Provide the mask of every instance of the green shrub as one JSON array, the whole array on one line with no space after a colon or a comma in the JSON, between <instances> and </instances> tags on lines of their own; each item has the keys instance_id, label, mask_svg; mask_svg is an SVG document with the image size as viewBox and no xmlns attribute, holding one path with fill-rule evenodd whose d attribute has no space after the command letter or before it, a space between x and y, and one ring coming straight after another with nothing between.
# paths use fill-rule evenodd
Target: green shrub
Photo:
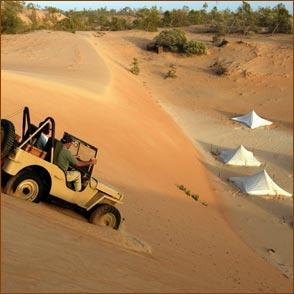
<instances>
[{"instance_id":1,"label":"green shrub","mask_svg":"<svg viewBox=\"0 0 294 294\"><path fill-rule=\"evenodd\" d=\"M246 32L245 35L250 36L254 36L256 33L254 31L250 30Z\"/></svg>"},{"instance_id":2,"label":"green shrub","mask_svg":"<svg viewBox=\"0 0 294 294\"><path fill-rule=\"evenodd\" d=\"M177 77L176 74L176 70L174 69L172 69L168 71L165 77L166 78L173 78Z\"/></svg>"},{"instance_id":3,"label":"green shrub","mask_svg":"<svg viewBox=\"0 0 294 294\"><path fill-rule=\"evenodd\" d=\"M184 185L180 185L179 188L181 190L185 191L186 189Z\"/></svg>"},{"instance_id":4,"label":"green shrub","mask_svg":"<svg viewBox=\"0 0 294 294\"><path fill-rule=\"evenodd\" d=\"M220 76L224 75L228 75L229 74L229 70L227 65L223 64L225 63L218 60L216 60L214 64L210 66L214 72L216 74Z\"/></svg>"},{"instance_id":5,"label":"green shrub","mask_svg":"<svg viewBox=\"0 0 294 294\"><path fill-rule=\"evenodd\" d=\"M162 46L168 49L173 52L181 52L183 49L184 45L187 41L185 34L185 32L179 29L173 29L171 30L163 30L159 35L154 38L155 45Z\"/></svg>"},{"instance_id":6,"label":"green shrub","mask_svg":"<svg viewBox=\"0 0 294 294\"><path fill-rule=\"evenodd\" d=\"M128 29L128 25L126 20L121 18L116 17L112 17L110 25L110 29L113 31L119 31L126 30Z\"/></svg>"},{"instance_id":7,"label":"green shrub","mask_svg":"<svg viewBox=\"0 0 294 294\"><path fill-rule=\"evenodd\" d=\"M198 201L199 199L199 195L197 194L193 194L192 197L195 201Z\"/></svg>"},{"instance_id":8,"label":"green shrub","mask_svg":"<svg viewBox=\"0 0 294 294\"><path fill-rule=\"evenodd\" d=\"M221 38L220 34L217 34L212 37L212 42L215 43L219 43Z\"/></svg>"},{"instance_id":9,"label":"green shrub","mask_svg":"<svg viewBox=\"0 0 294 294\"><path fill-rule=\"evenodd\" d=\"M184 53L188 55L194 55L207 54L207 50L205 45L206 44L195 41L196 40L187 41L185 34L185 32L179 29L174 29L170 30L163 30L159 35L155 37L153 41L155 46L160 46L168 50L168 51L175 52Z\"/></svg>"},{"instance_id":10,"label":"green shrub","mask_svg":"<svg viewBox=\"0 0 294 294\"><path fill-rule=\"evenodd\" d=\"M226 45L227 43L228 45L228 41L224 38L222 40L218 45L218 47L222 47Z\"/></svg>"},{"instance_id":11,"label":"green shrub","mask_svg":"<svg viewBox=\"0 0 294 294\"><path fill-rule=\"evenodd\" d=\"M174 78L178 77L176 75L176 67L173 65L171 65L170 68L171 68L167 73L165 77L166 78Z\"/></svg>"},{"instance_id":12,"label":"green shrub","mask_svg":"<svg viewBox=\"0 0 294 294\"><path fill-rule=\"evenodd\" d=\"M28 29L24 22L19 18L17 14L18 12L22 12L23 7L23 3L16 1L1 1L1 33L4 34L14 34L23 33L27 31L28 31Z\"/></svg>"},{"instance_id":13,"label":"green shrub","mask_svg":"<svg viewBox=\"0 0 294 294\"><path fill-rule=\"evenodd\" d=\"M200 194L192 194L192 196L190 190L189 190L183 185L179 185L181 186L178 186L180 190L184 191L187 196L191 196L195 201L198 201L200 196L198 195ZM202 201L200 203L205 206L209 206L208 205L206 202Z\"/></svg>"},{"instance_id":14,"label":"green shrub","mask_svg":"<svg viewBox=\"0 0 294 294\"><path fill-rule=\"evenodd\" d=\"M69 18L65 18L60 21L55 23L53 27L54 30L62 31L66 31L70 32L75 33L75 23L70 19Z\"/></svg>"},{"instance_id":15,"label":"green shrub","mask_svg":"<svg viewBox=\"0 0 294 294\"><path fill-rule=\"evenodd\" d=\"M132 67L130 70L133 74L138 75L140 71L138 64L138 62L137 58L133 58Z\"/></svg>"},{"instance_id":16,"label":"green shrub","mask_svg":"<svg viewBox=\"0 0 294 294\"><path fill-rule=\"evenodd\" d=\"M194 55L207 54L207 50L205 44L203 43L198 42L194 40L192 40L185 43L183 48L185 53L188 55Z\"/></svg>"}]
</instances>

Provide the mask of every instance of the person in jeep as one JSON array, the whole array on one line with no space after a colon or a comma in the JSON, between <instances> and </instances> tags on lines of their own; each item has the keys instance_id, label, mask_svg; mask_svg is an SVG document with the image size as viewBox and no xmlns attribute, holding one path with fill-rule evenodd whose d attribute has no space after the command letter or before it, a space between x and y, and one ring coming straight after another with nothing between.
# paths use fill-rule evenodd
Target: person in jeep
<instances>
[{"instance_id":1,"label":"person in jeep","mask_svg":"<svg viewBox=\"0 0 294 294\"><path fill-rule=\"evenodd\" d=\"M75 190L76 191L81 191L82 185L81 177L81 173L79 171L73 170L68 170L70 164L77 166L84 166L95 165L96 163L96 159L92 159L88 161L82 161L75 157L73 155L69 150L69 149L74 141L72 137L68 135L64 135L61 141L63 145L57 159L57 164L64 172L66 176L67 181L69 182L73 182Z\"/></svg>"}]
</instances>

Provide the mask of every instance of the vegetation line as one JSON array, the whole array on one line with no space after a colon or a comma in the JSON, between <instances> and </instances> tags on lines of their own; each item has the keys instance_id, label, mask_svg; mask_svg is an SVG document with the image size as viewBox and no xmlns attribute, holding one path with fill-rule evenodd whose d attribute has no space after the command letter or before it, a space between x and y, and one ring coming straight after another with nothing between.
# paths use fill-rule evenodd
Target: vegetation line
<instances>
[{"instance_id":1,"label":"vegetation line","mask_svg":"<svg viewBox=\"0 0 294 294\"><path fill-rule=\"evenodd\" d=\"M234 13L228 9L221 11L215 6L211 11L207 10L208 6L205 2L201 10L190 9L186 5L181 9L174 9L170 11L163 11L155 6L149 9L145 8L134 9L127 7L120 10L101 8L94 10L85 10L80 11L74 10L64 11L47 5L43 11L39 6L32 3L25 4L25 1L1 1L1 34L15 34L28 32L33 30L48 29L68 31L73 33L76 31L102 31L109 30L114 31L136 29L155 32L160 28L171 28L195 25L202 25L204 32L214 33L225 36L230 33L254 34L255 33L292 33L292 16L281 2L273 8L265 7L260 7L254 12L249 3L244 1L240 5Z\"/></svg>"}]
</instances>

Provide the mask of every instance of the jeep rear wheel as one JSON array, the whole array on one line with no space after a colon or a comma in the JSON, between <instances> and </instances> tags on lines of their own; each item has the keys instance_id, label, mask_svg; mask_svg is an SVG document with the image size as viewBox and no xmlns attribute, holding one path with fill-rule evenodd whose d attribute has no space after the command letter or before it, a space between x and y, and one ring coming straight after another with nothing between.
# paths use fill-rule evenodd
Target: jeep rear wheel
<instances>
[{"instance_id":1,"label":"jeep rear wheel","mask_svg":"<svg viewBox=\"0 0 294 294\"><path fill-rule=\"evenodd\" d=\"M91 214L89 218L89 222L94 224L97 225L106 226L110 227L114 229L118 229L120 224L121 218L119 211L113 206L107 204L103 204L95 209Z\"/></svg>"},{"instance_id":2,"label":"jeep rear wheel","mask_svg":"<svg viewBox=\"0 0 294 294\"><path fill-rule=\"evenodd\" d=\"M6 185L4 189L4 193L20 198L24 200L28 200L36 203L40 202L41 198L43 194L43 186L41 181L38 175L37 176L34 172L24 171L22 172L21 172L15 176L10 178Z\"/></svg>"},{"instance_id":3,"label":"jeep rear wheel","mask_svg":"<svg viewBox=\"0 0 294 294\"><path fill-rule=\"evenodd\" d=\"M15 129L13 123L5 119L1 119L1 160L5 158L10 152L14 146L15 138Z\"/></svg>"}]
</instances>

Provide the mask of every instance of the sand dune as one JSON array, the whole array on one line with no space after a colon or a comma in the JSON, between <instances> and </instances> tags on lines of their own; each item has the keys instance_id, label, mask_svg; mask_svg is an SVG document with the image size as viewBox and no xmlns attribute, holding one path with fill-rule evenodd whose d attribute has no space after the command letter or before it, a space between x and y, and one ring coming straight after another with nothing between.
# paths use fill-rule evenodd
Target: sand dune
<instances>
[{"instance_id":1,"label":"sand dune","mask_svg":"<svg viewBox=\"0 0 294 294\"><path fill-rule=\"evenodd\" d=\"M208 153L209 144L225 147L224 142L215 140L214 126L219 124L218 131L225 131L231 125L224 118L229 112L244 113L259 96L261 89L268 88L269 95L258 101L272 105L264 108L256 104L255 110L268 118L281 123L273 131L284 135L284 142L277 148L284 148L276 157L276 164L281 164L279 175L291 174L291 142L289 131L292 127L290 78L292 73L288 67L291 44L285 44L287 53L283 52L282 66L276 65L279 71L264 73L261 67L262 56L257 65L258 71L252 70L252 47L243 44L248 59L240 60L255 74L242 79L243 72L238 70L226 79L212 76L206 69L216 55L212 50L208 55L193 60L166 54L161 56L141 50L154 34L138 32L114 32L98 37L91 33L71 33L42 31L19 36L2 36L1 117L7 117L26 106L30 106L32 121L36 124L46 116L53 116L57 126L57 136L61 136L65 130L99 147L98 164L93 174L119 188L126 196L123 204L118 207L125 219L120 231L114 232L90 225L78 215L46 204L34 205L2 194L2 292L219 292L292 292L291 271L288 248L269 251L271 244L261 245L260 240L249 243L247 237L254 235L251 229L243 235L232 223L231 214L235 214L237 205L227 208L231 201L225 200L236 191L213 174L221 167ZM268 215L272 228L267 237L280 226L281 241L291 242L291 229L288 224L279 222L267 209ZM209 205L205 206L182 193L178 187L181 183L200 196L200 200ZM171 63L177 63L179 79L162 79ZM142 74L135 76L128 71L132 58L138 56ZM236 202L250 210L257 200L248 201L240 197ZM10 117L19 133L21 129L21 114ZM282 92L287 105L278 110L275 106ZM264 142L258 145L260 155L273 152L264 148ZM256 89L247 87L253 78L260 81ZM278 89L271 86L271 78L280 83ZM288 177L284 188L290 189L292 178ZM292 205L292 200L287 203L281 214ZM238 43L225 49L235 51ZM272 265L261 256L262 249ZM269 74L267 81L258 76ZM207 90L205 83L215 85ZM261 219L257 216L252 223L256 223ZM273 267L279 263L285 268ZM241 127L243 134L249 132ZM240 217L238 224L244 225ZM241 215L247 217L244 209Z\"/></svg>"}]
</instances>

